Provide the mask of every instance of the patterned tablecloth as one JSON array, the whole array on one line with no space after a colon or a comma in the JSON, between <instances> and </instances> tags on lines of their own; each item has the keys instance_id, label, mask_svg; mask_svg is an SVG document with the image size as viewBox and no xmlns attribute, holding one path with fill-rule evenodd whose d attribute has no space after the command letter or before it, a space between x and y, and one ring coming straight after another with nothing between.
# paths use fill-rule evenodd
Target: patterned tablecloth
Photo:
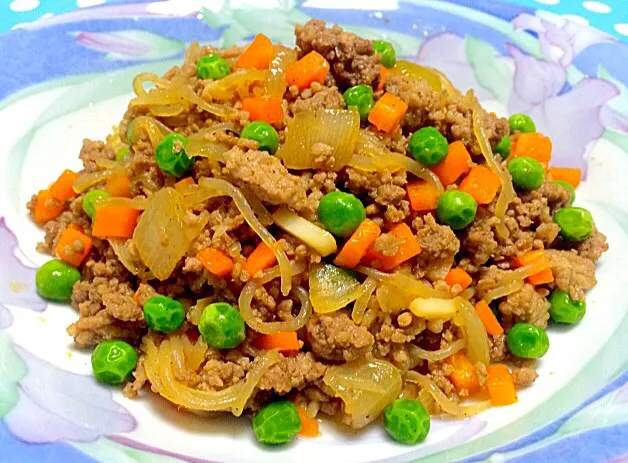
<instances>
[{"instance_id":1,"label":"patterned tablecloth","mask_svg":"<svg viewBox=\"0 0 628 463\"><path fill-rule=\"evenodd\" d=\"M542 8L546 10L592 26L623 39L628 40L628 2L624 0L583 1L577 0L517 0L511 2L535 8ZM0 5L0 33L7 30L18 27L22 24L34 21L40 18L71 11L76 9L114 3L126 3L126 0L1 0ZM231 3L260 4L267 5L272 2L264 0L251 0L247 1L231 0ZM455 3L469 4L482 3L475 0L459 0ZM205 3L201 0L179 0L182 4L195 3ZM298 3L316 3L316 1L304 0ZM278 5L286 0L274 0ZM135 0L148 2L155 0ZM347 5L354 2L346 1Z\"/></svg>"}]
</instances>

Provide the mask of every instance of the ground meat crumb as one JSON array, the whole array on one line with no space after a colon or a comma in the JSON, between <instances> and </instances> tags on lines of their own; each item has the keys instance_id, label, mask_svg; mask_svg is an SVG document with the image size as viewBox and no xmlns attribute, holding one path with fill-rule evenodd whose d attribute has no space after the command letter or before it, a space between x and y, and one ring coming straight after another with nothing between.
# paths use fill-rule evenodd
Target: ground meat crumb
<instances>
[{"instance_id":1,"label":"ground meat crumb","mask_svg":"<svg viewBox=\"0 0 628 463\"><path fill-rule=\"evenodd\" d=\"M322 358L334 361L352 361L365 355L371 351L374 343L374 337L366 328L355 323L346 312L340 311L328 314L313 314L306 323L307 336L313 353Z\"/></svg>"},{"instance_id":2,"label":"ground meat crumb","mask_svg":"<svg viewBox=\"0 0 628 463\"><path fill-rule=\"evenodd\" d=\"M423 218L418 217L412 222L412 226L416 233L417 239L421 247L421 251L417 258L417 263L414 270L416 275L421 278L425 276L429 279L433 281L444 279L454 263L454 259L460 248L460 243L455 234L450 227L437 224L435 219L432 214L427 214Z\"/></svg>"},{"instance_id":3,"label":"ground meat crumb","mask_svg":"<svg viewBox=\"0 0 628 463\"><path fill-rule=\"evenodd\" d=\"M585 240L577 244L575 248L579 255L584 258L589 259L596 262L601 256L605 252L610 248L607 242L606 236L598 231L595 227L592 234Z\"/></svg>"},{"instance_id":4,"label":"ground meat crumb","mask_svg":"<svg viewBox=\"0 0 628 463\"><path fill-rule=\"evenodd\" d=\"M336 82L344 88L362 84L375 85L379 78L379 55L375 54L371 41L360 37L352 33L343 31L337 24L327 29L325 21L312 19L302 26L298 24L295 28L296 42L302 56L312 51L316 51L328 60L331 70Z\"/></svg>"},{"instance_id":5,"label":"ground meat crumb","mask_svg":"<svg viewBox=\"0 0 628 463\"><path fill-rule=\"evenodd\" d=\"M374 245L374 250L384 256L393 256L397 254L399 250L400 243L398 239L394 236L390 234L381 234L375 241Z\"/></svg>"},{"instance_id":6,"label":"ground meat crumb","mask_svg":"<svg viewBox=\"0 0 628 463\"><path fill-rule=\"evenodd\" d=\"M518 322L530 323L543 328L547 327L549 316L549 309L550 305L545 296L535 289L535 287L526 283L521 290L506 296L505 300L499 304L499 309L502 314L502 325L507 328Z\"/></svg>"},{"instance_id":7,"label":"ground meat crumb","mask_svg":"<svg viewBox=\"0 0 628 463\"><path fill-rule=\"evenodd\" d=\"M512 370L512 374L515 384L518 388L522 388L527 387L533 384L538 377L538 375L534 368L526 367L514 367Z\"/></svg>"},{"instance_id":8,"label":"ground meat crumb","mask_svg":"<svg viewBox=\"0 0 628 463\"><path fill-rule=\"evenodd\" d=\"M264 375L259 384L261 390L272 390L277 393L282 394L286 394L295 388L302 389L306 384L311 383L322 378L325 373L326 369L325 365L315 360L314 355L310 352L301 352L295 356L283 357L278 364L272 366Z\"/></svg>"},{"instance_id":9,"label":"ground meat crumb","mask_svg":"<svg viewBox=\"0 0 628 463\"><path fill-rule=\"evenodd\" d=\"M584 291L591 289L596 285L597 281L595 275L595 265L593 261L584 257L579 256L575 251L561 251L548 249L545 254L549 259L552 272L554 276L554 283L558 288L569 292L572 298L578 300L584 300Z\"/></svg>"}]
</instances>

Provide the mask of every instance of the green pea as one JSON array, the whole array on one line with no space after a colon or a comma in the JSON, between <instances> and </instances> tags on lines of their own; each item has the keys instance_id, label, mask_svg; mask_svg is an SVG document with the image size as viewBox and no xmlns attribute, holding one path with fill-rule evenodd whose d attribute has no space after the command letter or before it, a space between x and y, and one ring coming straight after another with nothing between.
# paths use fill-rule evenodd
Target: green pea
<instances>
[{"instance_id":1,"label":"green pea","mask_svg":"<svg viewBox=\"0 0 628 463\"><path fill-rule=\"evenodd\" d=\"M138 358L137 353L133 347L124 341L113 340L111 341L104 341L97 345L92 354L91 361L93 373L97 380L103 383L111 385L116 385L124 382L135 368L137 364Z\"/></svg>"},{"instance_id":2,"label":"green pea","mask_svg":"<svg viewBox=\"0 0 628 463\"><path fill-rule=\"evenodd\" d=\"M569 206L573 205L574 202L576 197L576 192L573 186L567 182L563 180L555 180L550 183L560 185L570 191L570 199L568 204Z\"/></svg>"},{"instance_id":3,"label":"green pea","mask_svg":"<svg viewBox=\"0 0 628 463\"><path fill-rule=\"evenodd\" d=\"M549 300L551 305L550 310L550 314L551 320L557 323L572 324L580 322L583 318L586 312L586 301L576 301L572 300L568 292L559 289L555 289L550 296Z\"/></svg>"},{"instance_id":4,"label":"green pea","mask_svg":"<svg viewBox=\"0 0 628 463\"><path fill-rule=\"evenodd\" d=\"M560 228L560 233L566 240L575 242L582 241L589 237L593 230L594 221L590 212L586 209L579 207L566 207L559 210L554 216L554 221Z\"/></svg>"},{"instance_id":5,"label":"green pea","mask_svg":"<svg viewBox=\"0 0 628 463\"><path fill-rule=\"evenodd\" d=\"M505 135L496 147L494 151L496 153L501 155L502 159L506 159L510 156L511 152L511 144L510 137L509 135Z\"/></svg>"},{"instance_id":6,"label":"green pea","mask_svg":"<svg viewBox=\"0 0 628 463\"><path fill-rule=\"evenodd\" d=\"M205 308L200 318L198 328L206 343L214 348L223 349L233 348L239 345L245 338L245 325L241 315L231 304L224 302L220 302L211 304Z\"/></svg>"},{"instance_id":7,"label":"green pea","mask_svg":"<svg viewBox=\"0 0 628 463\"><path fill-rule=\"evenodd\" d=\"M55 259L47 262L36 271L36 288L40 296L48 300L60 302L66 302L70 301L73 285L80 280L81 274L77 269L67 264L60 260Z\"/></svg>"},{"instance_id":8,"label":"green pea","mask_svg":"<svg viewBox=\"0 0 628 463\"><path fill-rule=\"evenodd\" d=\"M527 323L516 323L507 334L507 344L510 352L517 357L526 358L539 358L545 355L549 348L549 339L545 330L537 326Z\"/></svg>"},{"instance_id":9,"label":"green pea","mask_svg":"<svg viewBox=\"0 0 628 463\"><path fill-rule=\"evenodd\" d=\"M164 137L155 150L155 159L160 169L164 172L178 177L184 174L194 164L194 159L188 157L185 148L188 142L187 138L179 134L171 133Z\"/></svg>"},{"instance_id":10,"label":"green pea","mask_svg":"<svg viewBox=\"0 0 628 463\"><path fill-rule=\"evenodd\" d=\"M357 85L346 90L343 95L345 103L348 107L356 107L359 113L361 120L366 121L374 105L373 90L371 86L365 85Z\"/></svg>"},{"instance_id":11,"label":"green pea","mask_svg":"<svg viewBox=\"0 0 628 463\"><path fill-rule=\"evenodd\" d=\"M253 429L257 439L261 443L269 445L274 445L286 443L292 441L301 429L302 424L295 405L291 402L286 400L281 400L267 405L260 410L253 419Z\"/></svg>"},{"instance_id":12,"label":"green pea","mask_svg":"<svg viewBox=\"0 0 628 463\"><path fill-rule=\"evenodd\" d=\"M116 161L124 161L125 159L130 153L131 152L129 147L125 147L125 148L118 152L115 157Z\"/></svg>"},{"instance_id":13,"label":"green pea","mask_svg":"<svg viewBox=\"0 0 628 463\"><path fill-rule=\"evenodd\" d=\"M437 203L437 207L436 211L438 218L441 223L449 226L454 230L458 230L466 228L474 220L477 210L477 203L472 196L465 192L454 190L449 190L442 194Z\"/></svg>"},{"instance_id":14,"label":"green pea","mask_svg":"<svg viewBox=\"0 0 628 463\"><path fill-rule=\"evenodd\" d=\"M434 127L425 127L413 133L408 144L408 150L414 159L427 167L435 167L444 160L448 153L449 145L445 137Z\"/></svg>"},{"instance_id":15,"label":"green pea","mask_svg":"<svg viewBox=\"0 0 628 463\"><path fill-rule=\"evenodd\" d=\"M422 404L415 400L405 398L396 400L386 408L384 415L384 423L387 433L395 440L407 444L417 444L423 442L429 433L430 427L430 415Z\"/></svg>"},{"instance_id":16,"label":"green pea","mask_svg":"<svg viewBox=\"0 0 628 463\"><path fill-rule=\"evenodd\" d=\"M261 121L254 121L245 126L240 135L241 138L254 140L258 142L260 150L269 152L270 154L274 154L277 150L279 146L279 137L275 129L268 123Z\"/></svg>"},{"instance_id":17,"label":"green pea","mask_svg":"<svg viewBox=\"0 0 628 463\"><path fill-rule=\"evenodd\" d=\"M213 80L221 79L230 74L229 64L217 54L212 53L211 55L202 56L199 60L196 71L198 78L203 79L215 79Z\"/></svg>"},{"instance_id":18,"label":"green pea","mask_svg":"<svg viewBox=\"0 0 628 463\"><path fill-rule=\"evenodd\" d=\"M103 190L93 190L86 193L83 198L82 207L84 211L89 217L93 219L96 211L96 202L103 198L109 197L110 195L109 193Z\"/></svg>"},{"instance_id":19,"label":"green pea","mask_svg":"<svg viewBox=\"0 0 628 463\"><path fill-rule=\"evenodd\" d=\"M511 174L513 183L517 188L525 190L533 190L539 188L544 183L545 177L544 167L537 161L533 158L522 156L511 160L508 164L508 170Z\"/></svg>"},{"instance_id":20,"label":"green pea","mask_svg":"<svg viewBox=\"0 0 628 463\"><path fill-rule=\"evenodd\" d=\"M525 133L529 133L536 132L536 127L533 121L528 115L524 114L513 114L509 119L510 132L513 133L518 132Z\"/></svg>"},{"instance_id":21,"label":"green pea","mask_svg":"<svg viewBox=\"0 0 628 463\"><path fill-rule=\"evenodd\" d=\"M393 46L390 42L379 40L374 40L373 43L373 47L376 53L381 54L381 64L387 68L391 68L395 66L396 62L396 52Z\"/></svg>"},{"instance_id":22,"label":"green pea","mask_svg":"<svg viewBox=\"0 0 628 463\"><path fill-rule=\"evenodd\" d=\"M362 221L366 218L366 214L364 206L360 200L352 194L338 191L326 194L321 200L318 207L318 213L319 219L326 229L335 235L345 237L350 236L358 227Z\"/></svg>"},{"instance_id":23,"label":"green pea","mask_svg":"<svg viewBox=\"0 0 628 463\"><path fill-rule=\"evenodd\" d=\"M170 333L179 329L185 320L185 311L182 304L175 300L161 295L157 295L149 299L144 305L143 309L146 322L150 328L156 331L166 333Z\"/></svg>"}]
</instances>

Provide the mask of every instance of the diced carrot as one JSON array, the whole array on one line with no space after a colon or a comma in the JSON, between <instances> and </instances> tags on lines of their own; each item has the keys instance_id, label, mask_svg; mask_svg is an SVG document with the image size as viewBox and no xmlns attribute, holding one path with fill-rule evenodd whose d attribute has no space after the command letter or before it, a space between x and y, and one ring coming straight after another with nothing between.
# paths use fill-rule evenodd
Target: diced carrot
<instances>
[{"instance_id":1,"label":"diced carrot","mask_svg":"<svg viewBox=\"0 0 628 463\"><path fill-rule=\"evenodd\" d=\"M70 170L65 170L60 176L50 187L50 193L52 197L62 202L71 198L77 195L76 191L73 189L73 185L76 180L79 176L78 174Z\"/></svg>"},{"instance_id":2,"label":"diced carrot","mask_svg":"<svg viewBox=\"0 0 628 463\"><path fill-rule=\"evenodd\" d=\"M276 258L271 249L267 245L262 242L256 248L249 256L243 266L243 267L252 278L259 271L267 269L276 263Z\"/></svg>"},{"instance_id":3,"label":"diced carrot","mask_svg":"<svg viewBox=\"0 0 628 463\"><path fill-rule=\"evenodd\" d=\"M455 141L449 145L449 150L447 155L441 163L431 169L439 178L443 186L448 186L454 183L464 174L470 170L471 164L471 157L465 145L460 141Z\"/></svg>"},{"instance_id":4,"label":"diced carrot","mask_svg":"<svg viewBox=\"0 0 628 463\"><path fill-rule=\"evenodd\" d=\"M483 165L475 165L459 185L459 190L468 193L475 199L478 204L489 204L496 195L501 185L500 178L490 169Z\"/></svg>"},{"instance_id":5,"label":"diced carrot","mask_svg":"<svg viewBox=\"0 0 628 463\"><path fill-rule=\"evenodd\" d=\"M89 237L78 231L68 227L61 236L55 250L60 259L69 264L75 267L78 267L89 253L92 247L92 239Z\"/></svg>"},{"instance_id":6,"label":"diced carrot","mask_svg":"<svg viewBox=\"0 0 628 463\"><path fill-rule=\"evenodd\" d=\"M196 256L207 270L215 275L222 277L225 277L231 274L234 264L232 259L220 250L212 248L207 248L198 252Z\"/></svg>"},{"instance_id":7,"label":"diced carrot","mask_svg":"<svg viewBox=\"0 0 628 463\"><path fill-rule=\"evenodd\" d=\"M405 102L398 97L390 93L385 93L375 104L369 115L368 120L379 130L383 132L389 133L395 130L401 122L407 110L408 106Z\"/></svg>"},{"instance_id":8,"label":"diced carrot","mask_svg":"<svg viewBox=\"0 0 628 463\"><path fill-rule=\"evenodd\" d=\"M128 238L132 237L136 226L140 211L130 207L117 205L103 207L97 208L93 221L92 232L93 236L100 238L110 238L114 237L123 238Z\"/></svg>"},{"instance_id":9,"label":"diced carrot","mask_svg":"<svg viewBox=\"0 0 628 463\"><path fill-rule=\"evenodd\" d=\"M581 179L582 175L582 171L578 168L556 167L549 167L549 173L553 180L560 180L565 181L575 188L579 186Z\"/></svg>"},{"instance_id":10,"label":"diced carrot","mask_svg":"<svg viewBox=\"0 0 628 463\"><path fill-rule=\"evenodd\" d=\"M347 241L341 250L337 255L334 261L335 264L346 268L354 268L366 254L369 248L381 233L380 227L375 223L369 219L365 219Z\"/></svg>"},{"instance_id":11,"label":"diced carrot","mask_svg":"<svg viewBox=\"0 0 628 463\"><path fill-rule=\"evenodd\" d=\"M404 262L419 254L421 249L415 235L407 224L402 223L392 228L387 234L393 236L400 245L395 255L387 256L376 251L373 246L370 247L363 260L369 265L375 261L379 261L381 270L386 271L390 271Z\"/></svg>"},{"instance_id":12,"label":"diced carrot","mask_svg":"<svg viewBox=\"0 0 628 463\"><path fill-rule=\"evenodd\" d=\"M53 197L49 190L42 190L38 193L34 216L36 223L42 224L57 217L63 212L64 208L63 202Z\"/></svg>"},{"instance_id":13,"label":"diced carrot","mask_svg":"<svg viewBox=\"0 0 628 463\"><path fill-rule=\"evenodd\" d=\"M538 285L550 283L554 281L554 278L551 270L549 261L543 250L537 250L516 256L513 260L516 267L533 266L535 272L525 279L529 284Z\"/></svg>"},{"instance_id":14,"label":"diced carrot","mask_svg":"<svg viewBox=\"0 0 628 463\"><path fill-rule=\"evenodd\" d=\"M242 99L242 110L249 112L251 121L263 121L269 124L275 124L284 120L284 113L282 105L282 98L278 97L251 97Z\"/></svg>"},{"instance_id":15,"label":"diced carrot","mask_svg":"<svg viewBox=\"0 0 628 463\"><path fill-rule=\"evenodd\" d=\"M307 88L314 82L323 83L330 69L330 65L326 59L316 51L312 51L304 56L286 70L286 80L289 85L295 85L301 89Z\"/></svg>"},{"instance_id":16,"label":"diced carrot","mask_svg":"<svg viewBox=\"0 0 628 463\"><path fill-rule=\"evenodd\" d=\"M304 437L311 438L318 437L320 433L319 430L319 424L318 420L314 418L310 418L307 414L305 409L300 406L296 406L298 414L301 420L301 430L298 434L299 436Z\"/></svg>"},{"instance_id":17,"label":"diced carrot","mask_svg":"<svg viewBox=\"0 0 628 463\"><path fill-rule=\"evenodd\" d=\"M546 167L551 160L552 150L552 144L550 139L546 136L537 132L530 133L522 133L517 137L516 142L513 146L511 158L514 158L524 156L535 159Z\"/></svg>"},{"instance_id":18,"label":"diced carrot","mask_svg":"<svg viewBox=\"0 0 628 463\"><path fill-rule=\"evenodd\" d=\"M263 34L258 34L245 50L235 63L235 68L238 69L244 68L267 69L272 59L274 51L274 47L271 40Z\"/></svg>"},{"instance_id":19,"label":"diced carrot","mask_svg":"<svg viewBox=\"0 0 628 463\"><path fill-rule=\"evenodd\" d=\"M503 364L492 364L487 366L488 378L486 383L491 401L492 405L499 406L511 405L517 402L517 397L514 380L507 366Z\"/></svg>"},{"instance_id":20,"label":"diced carrot","mask_svg":"<svg viewBox=\"0 0 628 463\"><path fill-rule=\"evenodd\" d=\"M530 276L525 280L529 283L536 286L537 285L547 284L554 281L553 272L552 274L551 268L545 268L545 269L533 275Z\"/></svg>"},{"instance_id":21,"label":"diced carrot","mask_svg":"<svg viewBox=\"0 0 628 463\"><path fill-rule=\"evenodd\" d=\"M456 390L466 389L470 395L480 390L480 385L476 370L472 363L463 352L459 351L447 359L447 362L453 367L453 371L449 377L450 381L454 384Z\"/></svg>"},{"instance_id":22,"label":"diced carrot","mask_svg":"<svg viewBox=\"0 0 628 463\"><path fill-rule=\"evenodd\" d=\"M180 187L186 185L195 185L196 183L193 177L186 177L182 179L175 183L175 188Z\"/></svg>"},{"instance_id":23,"label":"diced carrot","mask_svg":"<svg viewBox=\"0 0 628 463\"><path fill-rule=\"evenodd\" d=\"M131 197L131 191L130 189L131 185L129 176L125 173L121 173L112 176L108 178L105 186L105 190L112 196L119 197Z\"/></svg>"},{"instance_id":24,"label":"diced carrot","mask_svg":"<svg viewBox=\"0 0 628 463\"><path fill-rule=\"evenodd\" d=\"M494 335L503 333L504 331L502 327L494 314L485 300L480 300L475 306L476 311L486 330L489 335Z\"/></svg>"},{"instance_id":25,"label":"diced carrot","mask_svg":"<svg viewBox=\"0 0 628 463\"><path fill-rule=\"evenodd\" d=\"M458 267L450 270L445 278L445 282L450 286L457 284L461 286L463 290L468 288L472 282L472 278L463 268Z\"/></svg>"},{"instance_id":26,"label":"diced carrot","mask_svg":"<svg viewBox=\"0 0 628 463\"><path fill-rule=\"evenodd\" d=\"M301 348L296 331L287 331L285 332L279 332L272 334L259 335L255 337L253 343L256 348L268 350L273 349L277 349L282 352L288 352L299 351Z\"/></svg>"},{"instance_id":27,"label":"diced carrot","mask_svg":"<svg viewBox=\"0 0 628 463\"><path fill-rule=\"evenodd\" d=\"M385 66L381 65L380 66L380 79L377 90L379 91L383 90L389 71Z\"/></svg>"},{"instance_id":28,"label":"diced carrot","mask_svg":"<svg viewBox=\"0 0 628 463\"><path fill-rule=\"evenodd\" d=\"M409 182L407 188L408 197L412 210L417 211L431 211L436 209L438 198L438 192L433 183L420 180Z\"/></svg>"},{"instance_id":29,"label":"diced carrot","mask_svg":"<svg viewBox=\"0 0 628 463\"><path fill-rule=\"evenodd\" d=\"M84 229L81 227L73 223L71 223L66 227L69 229L71 229L77 231L81 233L84 233Z\"/></svg>"}]
</instances>

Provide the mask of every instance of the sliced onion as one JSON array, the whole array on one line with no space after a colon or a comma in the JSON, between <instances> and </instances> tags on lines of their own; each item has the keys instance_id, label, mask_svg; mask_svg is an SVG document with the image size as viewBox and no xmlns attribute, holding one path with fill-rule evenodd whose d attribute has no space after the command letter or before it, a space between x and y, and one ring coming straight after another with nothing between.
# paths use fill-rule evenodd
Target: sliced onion
<instances>
[{"instance_id":1,"label":"sliced onion","mask_svg":"<svg viewBox=\"0 0 628 463\"><path fill-rule=\"evenodd\" d=\"M132 86L135 93L138 97L142 96L146 96L148 93L144 87L144 83L151 82L156 88L156 83L161 80L156 74L152 73L145 72L137 75L133 80Z\"/></svg>"},{"instance_id":2,"label":"sliced onion","mask_svg":"<svg viewBox=\"0 0 628 463\"><path fill-rule=\"evenodd\" d=\"M81 174L73 184L73 188L77 193L81 193L85 191L89 188L97 184L101 183L105 181L109 178L119 173L119 168L114 169L109 169L100 171L92 172Z\"/></svg>"},{"instance_id":3,"label":"sliced onion","mask_svg":"<svg viewBox=\"0 0 628 463\"><path fill-rule=\"evenodd\" d=\"M416 161L402 154L391 152L379 138L375 134L368 130L361 130L359 136L357 147L358 154L354 154L349 162L350 166L361 170L372 171L378 171L386 169L393 171L401 168L422 179L433 184L436 189L439 193L443 192L442 184L437 176L430 170L420 164Z\"/></svg>"},{"instance_id":4,"label":"sliced onion","mask_svg":"<svg viewBox=\"0 0 628 463\"><path fill-rule=\"evenodd\" d=\"M297 61L297 55L296 50L279 45L275 46L275 53L269 67L270 74L265 84L265 94L276 97L283 97L287 87L285 73L289 67Z\"/></svg>"},{"instance_id":5,"label":"sliced onion","mask_svg":"<svg viewBox=\"0 0 628 463\"><path fill-rule=\"evenodd\" d=\"M184 257L191 242L202 231L208 220L207 214L193 226L186 225L184 219L186 211L183 196L173 188L166 187L159 190L149 198L146 210L141 214L134 232L133 239L141 260L153 272L154 276L162 281L170 277L180 260Z\"/></svg>"},{"instance_id":6,"label":"sliced onion","mask_svg":"<svg viewBox=\"0 0 628 463\"><path fill-rule=\"evenodd\" d=\"M398 74L403 75L412 79L421 79L426 81L434 91L441 92L442 90L440 77L430 68L419 65L419 64L403 60L398 60L392 70L392 74Z\"/></svg>"},{"instance_id":7,"label":"sliced onion","mask_svg":"<svg viewBox=\"0 0 628 463\"><path fill-rule=\"evenodd\" d=\"M318 313L327 313L336 311L345 307L350 303L357 299L361 294L362 288L358 280L346 271L331 264L318 264L309 269L309 295L314 311Z\"/></svg>"},{"instance_id":8,"label":"sliced onion","mask_svg":"<svg viewBox=\"0 0 628 463\"><path fill-rule=\"evenodd\" d=\"M386 284L382 284L377 289L376 295L379 305L383 312L392 313L397 313L409 307L410 303L416 298L404 290L394 286Z\"/></svg>"},{"instance_id":9,"label":"sliced onion","mask_svg":"<svg viewBox=\"0 0 628 463\"><path fill-rule=\"evenodd\" d=\"M241 315L247 325L252 329L257 332L265 334L273 334L284 331L296 331L305 325L312 312L312 307L306 290L299 286L293 288L292 291L302 304L299 313L291 319L275 322L264 322L257 319L251 308L251 303L256 290L264 284L280 276L281 272L278 266L265 271L260 279L252 280L248 282L242 290L239 297L238 304ZM300 274L306 267L296 267L290 272L299 270Z\"/></svg>"},{"instance_id":10,"label":"sliced onion","mask_svg":"<svg viewBox=\"0 0 628 463\"><path fill-rule=\"evenodd\" d=\"M379 359L360 359L352 362L330 367L325 374L323 380L326 386L333 390L335 395L341 398L344 404L344 410L350 418L350 425L355 429L362 428L377 418L384 408L398 398L402 387L402 379L400 371L389 362Z\"/></svg>"},{"instance_id":11,"label":"sliced onion","mask_svg":"<svg viewBox=\"0 0 628 463\"><path fill-rule=\"evenodd\" d=\"M360 265L353 270L364 274L382 282L400 289L415 297L437 298L446 299L451 297L448 291L442 291L434 289L421 281L398 271L390 274L379 271L372 268Z\"/></svg>"},{"instance_id":12,"label":"sliced onion","mask_svg":"<svg viewBox=\"0 0 628 463\"><path fill-rule=\"evenodd\" d=\"M429 393L444 412L459 418L466 418L477 414L490 408L491 404L490 400L479 402L475 404L462 406L451 400L445 394L432 380L425 376L414 371L408 371L405 376L406 380L417 384Z\"/></svg>"},{"instance_id":13,"label":"sliced onion","mask_svg":"<svg viewBox=\"0 0 628 463\"><path fill-rule=\"evenodd\" d=\"M486 302L490 302L494 300L508 295L516 292L523 288L524 284L524 280L520 279L499 286L491 290L486 292L483 298Z\"/></svg>"},{"instance_id":14,"label":"sliced onion","mask_svg":"<svg viewBox=\"0 0 628 463\"><path fill-rule=\"evenodd\" d=\"M481 362L488 366L490 361L489 346L489 341L487 332L477 312L471 303L463 298L458 297L454 299L458 306L458 312L464 320L463 329L465 333L466 343L466 353L468 358L473 362Z\"/></svg>"},{"instance_id":15,"label":"sliced onion","mask_svg":"<svg viewBox=\"0 0 628 463\"><path fill-rule=\"evenodd\" d=\"M516 198L516 194L509 173L503 169L496 161L489 142L488 143L480 115L482 110L477 102L473 110L473 131L485 160L488 168L500 178L501 188L495 207L495 216L502 220L496 226L496 230L499 236L504 239L509 236L509 232L504 223L505 218L509 203Z\"/></svg>"},{"instance_id":16,"label":"sliced onion","mask_svg":"<svg viewBox=\"0 0 628 463\"><path fill-rule=\"evenodd\" d=\"M408 344L407 347L409 355L414 361L414 365L419 364L418 360L426 360L432 362L441 361L461 350L465 348L465 340L459 339L438 350L432 351L425 350L413 344Z\"/></svg>"},{"instance_id":17,"label":"sliced onion","mask_svg":"<svg viewBox=\"0 0 628 463\"><path fill-rule=\"evenodd\" d=\"M327 231L298 215L285 207L281 207L272 214L273 221L281 228L302 241L315 250L324 257L337 251L336 239Z\"/></svg>"},{"instance_id":18,"label":"sliced onion","mask_svg":"<svg viewBox=\"0 0 628 463\"><path fill-rule=\"evenodd\" d=\"M371 277L367 277L363 283L360 296L356 300L353 307L352 314L352 320L359 324L362 322L365 313L370 299L378 284L377 280Z\"/></svg>"},{"instance_id":19,"label":"sliced onion","mask_svg":"<svg viewBox=\"0 0 628 463\"><path fill-rule=\"evenodd\" d=\"M347 165L353 154L359 134L360 124L360 117L358 111L337 109L326 109L328 110L305 111L297 113L288 125L288 130L285 142L277 154L283 161L285 166L292 169L310 169L318 167L313 149L315 144L322 143L331 147L334 160L333 170L338 170Z\"/></svg>"},{"instance_id":20,"label":"sliced onion","mask_svg":"<svg viewBox=\"0 0 628 463\"><path fill-rule=\"evenodd\" d=\"M281 357L276 350L265 351L262 355L256 358L244 381L235 384L219 391L195 389L178 380L174 369L183 370L194 346L185 335L169 337L157 347L152 338L145 336L141 348L145 352L144 369L154 391L173 403L191 410L210 411L229 411L236 416L240 416L257 385L269 368L280 361ZM203 342L201 337L196 344ZM199 356L191 356L198 360Z\"/></svg>"},{"instance_id":21,"label":"sliced onion","mask_svg":"<svg viewBox=\"0 0 628 463\"><path fill-rule=\"evenodd\" d=\"M128 207L134 209L141 210L145 210L148 203L148 199L144 198L134 198L118 197L111 196L100 198L95 204L96 209L110 206L121 206Z\"/></svg>"},{"instance_id":22,"label":"sliced onion","mask_svg":"<svg viewBox=\"0 0 628 463\"><path fill-rule=\"evenodd\" d=\"M160 121L148 116L138 116L129 123L127 127L127 138L130 144L134 144L141 138L141 131L145 131L149 137L152 146L155 147L163 140L161 139L173 131Z\"/></svg>"},{"instance_id":23,"label":"sliced onion","mask_svg":"<svg viewBox=\"0 0 628 463\"><path fill-rule=\"evenodd\" d=\"M263 226L255 215L251 207L240 190L230 183L221 179L201 177L199 181L198 195L194 195L194 201L198 203L214 197L223 196L228 196L232 198L236 206L250 227L273 252L281 270L281 289L284 296L289 293L292 285L291 277L290 262L285 252L270 232ZM263 208L263 206L260 202L257 206ZM185 201L189 201L188 197Z\"/></svg>"},{"instance_id":24,"label":"sliced onion","mask_svg":"<svg viewBox=\"0 0 628 463\"><path fill-rule=\"evenodd\" d=\"M126 269L134 275L138 276L143 280L147 280L154 279L155 277L150 270L148 270L141 260L130 252L128 246L129 240L118 238L109 238L108 240L115 254Z\"/></svg>"},{"instance_id":25,"label":"sliced onion","mask_svg":"<svg viewBox=\"0 0 628 463\"><path fill-rule=\"evenodd\" d=\"M194 64L200 59L201 55L201 48L198 42L195 41L189 45L185 52L184 57L184 63L189 64Z\"/></svg>"},{"instance_id":26,"label":"sliced onion","mask_svg":"<svg viewBox=\"0 0 628 463\"><path fill-rule=\"evenodd\" d=\"M202 298L196 301L196 304L190 307L190 308L186 315L187 320L194 325L198 325L200 321L200 318L204 310L210 303L214 302L214 298L210 297L206 298Z\"/></svg>"},{"instance_id":27,"label":"sliced onion","mask_svg":"<svg viewBox=\"0 0 628 463\"><path fill-rule=\"evenodd\" d=\"M266 70L248 69L242 69L236 71L221 79L216 80L206 85L202 93L203 97L210 97L216 100L222 100L226 101L238 97L243 98L251 95L250 90L251 85L257 83L265 81L269 78L270 72Z\"/></svg>"}]
</instances>

